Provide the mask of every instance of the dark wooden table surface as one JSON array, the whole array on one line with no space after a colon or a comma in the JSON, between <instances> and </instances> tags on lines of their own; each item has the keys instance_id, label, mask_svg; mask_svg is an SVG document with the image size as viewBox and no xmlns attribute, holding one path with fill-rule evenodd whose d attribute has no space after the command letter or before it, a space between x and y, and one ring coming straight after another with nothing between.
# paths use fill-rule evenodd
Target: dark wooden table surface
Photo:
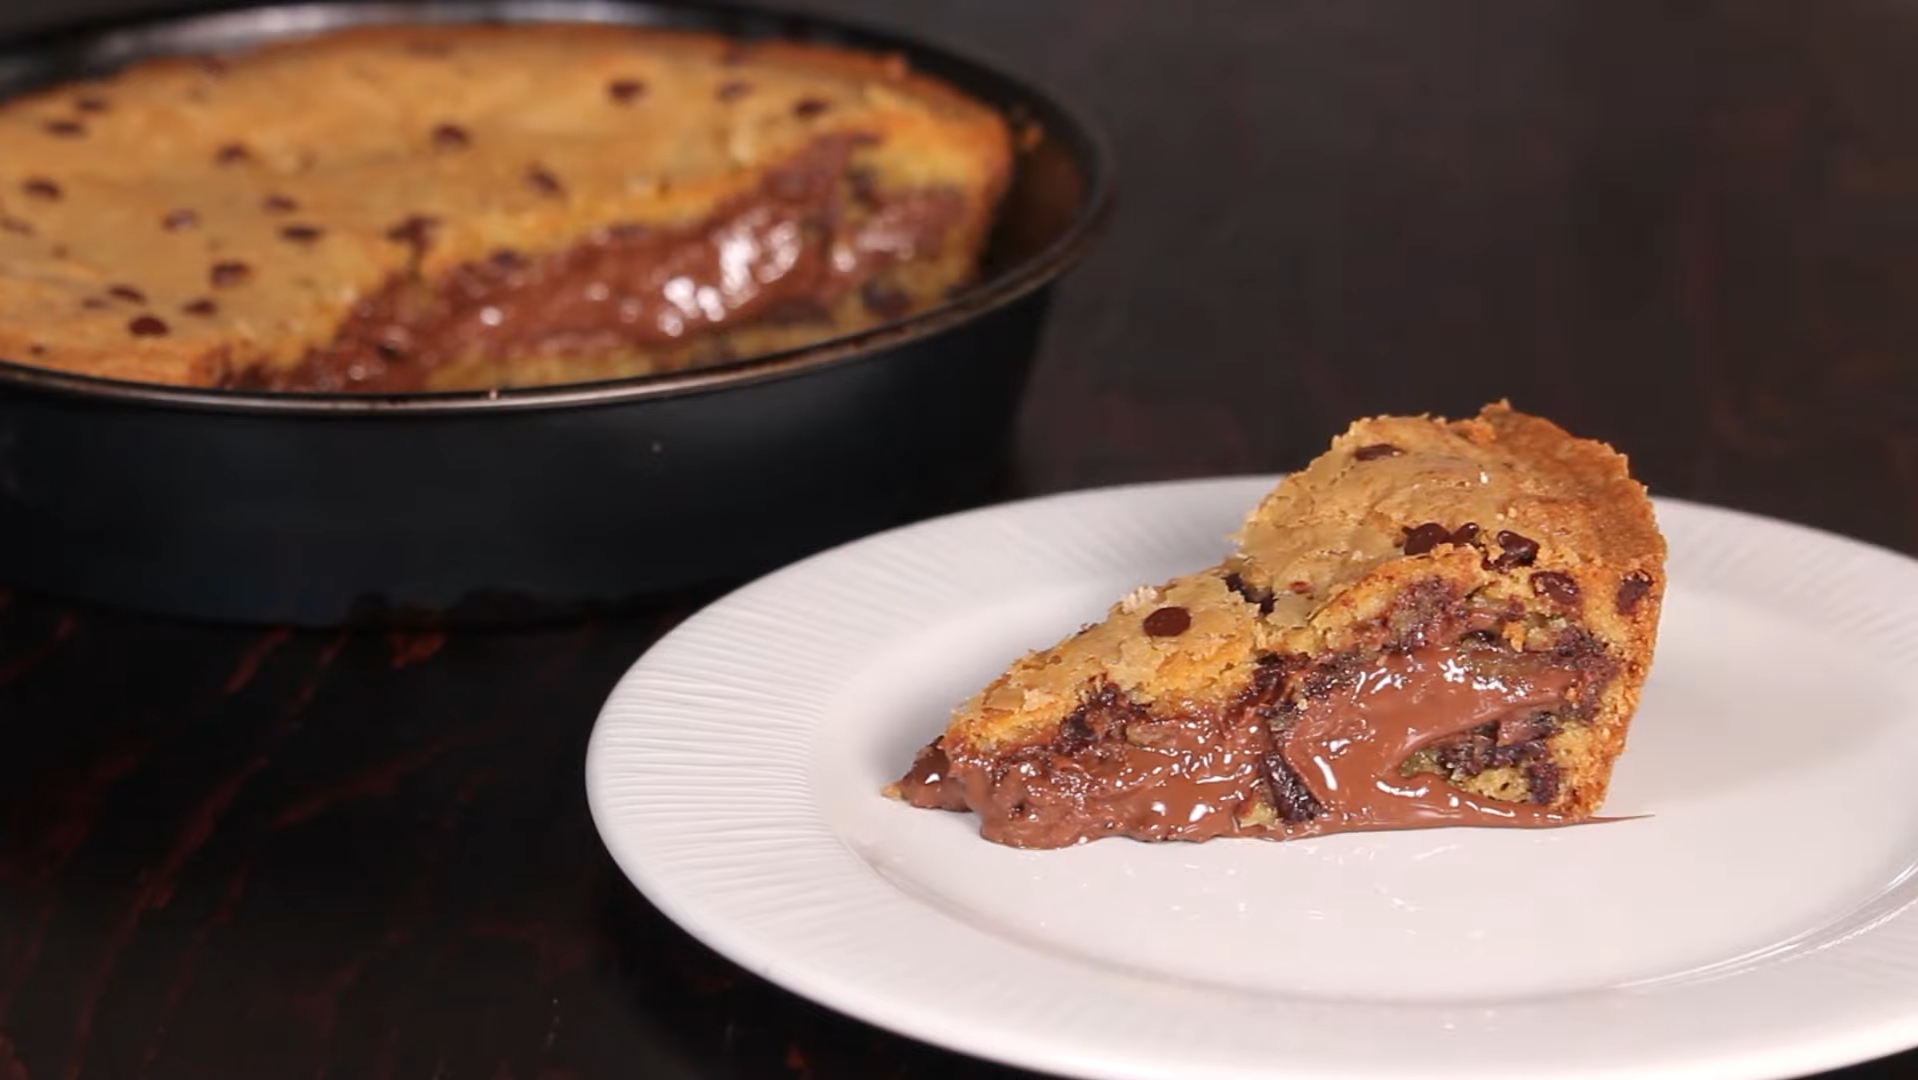
<instances>
[{"instance_id":1,"label":"dark wooden table surface","mask_svg":"<svg viewBox=\"0 0 1918 1080\"><path fill-rule=\"evenodd\" d=\"M1062 295L1022 422L1018 494L1132 480L1286 468L1300 463L1351 416L1381 411L1463 412L1499 395L1626 449L1654 491L1781 515L1908 551L1918 547L1918 108L1918 6L1882 0L1170 1L1166 0L842 0L813 7L861 14L988 55L1079 98L1104 118L1124 163L1116 227ZM689 606L587 625L399 637L190 625L0 593L0 1080L95 1078L989 1077L1011 1073L891 1037L746 976L666 922L619 876L590 827L581 784L584 743L601 700L621 671ZM117 6L109 0L7 0L0 15L11 27ZM1889 1077L1914 1056L1850 1074Z\"/></svg>"}]
</instances>

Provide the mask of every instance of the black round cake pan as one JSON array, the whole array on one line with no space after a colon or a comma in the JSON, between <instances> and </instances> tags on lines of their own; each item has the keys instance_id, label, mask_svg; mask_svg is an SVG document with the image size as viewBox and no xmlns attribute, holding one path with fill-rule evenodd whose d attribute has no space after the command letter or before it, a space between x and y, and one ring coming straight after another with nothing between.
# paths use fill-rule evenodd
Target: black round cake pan
<instances>
[{"instance_id":1,"label":"black round cake pan","mask_svg":"<svg viewBox=\"0 0 1918 1080\"><path fill-rule=\"evenodd\" d=\"M752 9L671 3L343 3L199 9L109 25L63 29L0 47L0 95L94 74L154 55L216 52L325 29L379 22L582 21L665 26L889 50L1004 111L1027 136L977 285L939 307L861 334L711 368L597 383L453 394L320 396L183 389L70 376L0 359L0 582L32 591L172 616L302 626L555 618L743 578L852 537L986 497L1000 473L1053 288L1093 242L1109 206L1109 158L1095 132L1051 96L991 68L921 43L820 19Z\"/></svg>"}]
</instances>

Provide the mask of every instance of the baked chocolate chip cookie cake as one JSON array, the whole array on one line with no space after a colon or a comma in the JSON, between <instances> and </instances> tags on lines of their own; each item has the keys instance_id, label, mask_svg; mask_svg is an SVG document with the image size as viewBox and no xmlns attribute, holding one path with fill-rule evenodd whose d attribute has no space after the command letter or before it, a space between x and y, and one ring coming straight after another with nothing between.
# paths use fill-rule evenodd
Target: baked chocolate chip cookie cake
<instances>
[{"instance_id":1,"label":"baked chocolate chip cookie cake","mask_svg":"<svg viewBox=\"0 0 1918 1080\"><path fill-rule=\"evenodd\" d=\"M453 390L583 381L671 370L774 352L878 325L929 307L973 279L1013 161L1008 125L994 110L890 57L830 47L608 26L553 24L402 26L328 32L226 56L142 61L108 78L47 89L0 104L0 360L76 373L150 383L300 392Z\"/></svg>"},{"instance_id":2,"label":"baked chocolate chip cookie cake","mask_svg":"<svg viewBox=\"0 0 1918 1080\"><path fill-rule=\"evenodd\" d=\"M1394 416L1358 421L1303 471L1286 477L1245 520L1234 552L1220 565L1134 592L1113 606L1105 621L1017 662L963 706L889 793L918 805L976 813L985 838L1018 847L1053 848L1113 835L1161 841L1247 836L1281 839L1341 831L1439 825L1541 826L1588 820L1600 807L1651 662L1663 594L1665 547L1646 494L1614 450L1499 403L1464 421Z\"/></svg>"}]
</instances>

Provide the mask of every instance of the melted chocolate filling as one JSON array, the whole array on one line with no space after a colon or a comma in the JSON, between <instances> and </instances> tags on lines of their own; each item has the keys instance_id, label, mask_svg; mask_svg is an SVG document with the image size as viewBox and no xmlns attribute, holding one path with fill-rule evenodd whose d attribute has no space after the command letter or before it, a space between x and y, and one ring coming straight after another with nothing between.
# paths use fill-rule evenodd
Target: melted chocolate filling
<instances>
[{"instance_id":1,"label":"melted chocolate filling","mask_svg":"<svg viewBox=\"0 0 1918 1080\"><path fill-rule=\"evenodd\" d=\"M1302 836L1345 831L1457 824L1547 826L1567 821L1551 809L1561 789L1545 740L1566 725L1586 722L1614 668L1600 643L1581 630L1567 630L1553 650L1517 653L1501 643L1494 630L1517 612L1495 613L1454 604L1440 611L1424 597L1409 597L1407 608L1422 616L1415 624L1400 623L1391 646L1310 663L1298 658L1269 657L1241 699L1217 710L1147 709L1108 684L1095 688L1049 743L951 760L938 741L925 750L898 790L914 806L976 811L985 838L1017 847L1052 848L1115 834L1147 840L1201 840L1227 835ZM1504 802L1466 791L1457 783L1501 766L1519 769L1530 801Z\"/></svg>"},{"instance_id":2,"label":"melted chocolate filling","mask_svg":"<svg viewBox=\"0 0 1918 1080\"><path fill-rule=\"evenodd\" d=\"M679 346L746 326L825 321L835 303L892 264L933 254L965 211L959 194L944 190L858 196L847 176L856 137L827 136L767 175L757 189L690 227L669 229L623 226L606 229L565 251L532 257L504 250L428 282L407 272L357 303L330 343L311 352L292 371L242 370L227 382L232 387L298 392L394 392L427 389L432 371L455 364L510 362L514 356L582 356ZM396 225L391 238L423 252L432 240L428 218Z\"/></svg>"},{"instance_id":3,"label":"melted chocolate filling","mask_svg":"<svg viewBox=\"0 0 1918 1080\"><path fill-rule=\"evenodd\" d=\"M1548 656L1508 653L1487 665L1492 649L1453 644L1378 655L1331 691L1295 704L1279 744L1279 754L1323 809L1295 831L1312 833L1453 823L1546 824L1556 820L1533 791L1531 803L1504 803L1467 793L1453 783L1500 763L1495 753L1477 761L1434 748L1487 728L1525 730L1565 708L1581 679L1577 668L1558 665ZM1447 774L1406 770L1413 755L1429 749L1455 766Z\"/></svg>"}]
</instances>

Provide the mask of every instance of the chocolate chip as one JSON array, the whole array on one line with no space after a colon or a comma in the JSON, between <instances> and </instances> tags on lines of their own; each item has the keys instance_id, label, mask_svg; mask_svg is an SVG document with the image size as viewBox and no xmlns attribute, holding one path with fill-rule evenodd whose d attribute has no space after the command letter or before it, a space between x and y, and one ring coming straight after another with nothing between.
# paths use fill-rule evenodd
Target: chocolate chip
<instances>
[{"instance_id":1,"label":"chocolate chip","mask_svg":"<svg viewBox=\"0 0 1918 1080\"><path fill-rule=\"evenodd\" d=\"M1084 709L1080 709L1069 716L1060 724L1059 739L1062 748L1069 754L1097 740L1097 734L1084 716Z\"/></svg>"},{"instance_id":2,"label":"chocolate chip","mask_svg":"<svg viewBox=\"0 0 1918 1080\"><path fill-rule=\"evenodd\" d=\"M1431 747L1434 762L1454 781L1464 781L1488 770L1515 764L1522 768L1537 762L1552 762L1552 750L1543 742L1560 728L1558 718L1547 712L1533 712L1481 724L1466 733Z\"/></svg>"},{"instance_id":3,"label":"chocolate chip","mask_svg":"<svg viewBox=\"0 0 1918 1080\"><path fill-rule=\"evenodd\" d=\"M1641 571L1635 571L1626 575L1622 578L1615 594L1614 606L1617 613L1623 616L1631 617L1651 590L1652 582L1650 576Z\"/></svg>"},{"instance_id":4,"label":"chocolate chip","mask_svg":"<svg viewBox=\"0 0 1918 1080\"><path fill-rule=\"evenodd\" d=\"M280 229L281 237L291 242L302 244L311 244L316 242L324 235L323 230L317 227L308 225L288 225Z\"/></svg>"},{"instance_id":5,"label":"chocolate chip","mask_svg":"<svg viewBox=\"0 0 1918 1080\"><path fill-rule=\"evenodd\" d=\"M229 166L243 163L251 160L251 153L245 145L238 143L229 143L218 148L215 153L215 163L224 166Z\"/></svg>"},{"instance_id":6,"label":"chocolate chip","mask_svg":"<svg viewBox=\"0 0 1918 1080\"><path fill-rule=\"evenodd\" d=\"M747 49L744 44L736 42L728 42L718 56L718 62L724 66L736 66L745 62L747 55Z\"/></svg>"},{"instance_id":7,"label":"chocolate chip","mask_svg":"<svg viewBox=\"0 0 1918 1080\"><path fill-rule=\"evenodd\" d=\"M1452 531L1435 522L1428 522L1418 526L1406 529L1401 547L1406 555L1413 556L1424 554L1431 551L1441 544L1450 543Z\"/></svg>"},{"instance_id":8,"label":"chocolate chip","mask_svg":"<svg viewBox=\"0 0 1918 1080\"><path fill-rule=\"evenodd\" d=\"M211 317L217 314L217 304L211 298L202 298L184 304L181 309L183 313L203 317Z\"/></svg>"},{"instance_id":9,"label":"chocolate chip","mask_svg":"<svg viewBox=\"0 0 1918 1080\"><path fill-rule=\"evenodd\" d=\"M389 227L384 234L387 240L412 246L417 252L422 252L430 245L432 230L439 224L438 219L430 215L414 214Z\"/></svg>"},{"instance_id":10,"label":"chocolate chip","mask_svg":"<svg viewBox=\"0 0 1918 1080\"><path fill-rule=\"evenodd\" d=\"M29 222L8 216L0 215L0 231L28 237L35 235L35 230Z\"/></svg>"},{"instance_id":11,"label":"chocolate chip","mask_svg":"<svg viewBox=\"0 0 1918 1080\"><path fill-rule=\"evenodd\" d=\"M1529 800L1535 804L1546 805L1556 801L1559 795L1561 786L1561 771L1553 761L1541 760L1530 763L1524 770L1527 779Z\"/></svg>"},{"instance_id":12,"label":"chocolate chip","mask_svg":"<svg viewBox=\"0 0 1918 1080\"><path fill-rule=\"evenodd\" d=\"M1382 458L1396 457L1404 452L1400 448L1390 443L1379 443L1364 446L1357 449L1354 453L1354 457L1357 461L1366 462Z\"/></svg>"},{"instance_id":13,"label":"chocolate chip","mask_svg":"<svg viewBox=\"0 0 1918 1080\"><path fill-rule=\"evenodd\" d=\"M1265 777L1271 802L1280 818L1290 824L1300 824L1313 820L1324 812L1323 807L1281 753L1270 753L1263 756Z\"/></svg>"},{"instance_id":14,"label":"chocolate chip","mask_svg":"<svg viewBox=\"0 0 1918 1080\"><path fill-rule=\"evenodd\" d=\"M1487 767L1525 766L1536 762L1549 760L1550 752L1540 739L1495 746L1492 752ZM1492 730L1496 732L1496 725L1488 725Z\"/></svg>"},{"instance_id":15,"label":"chocolate chip","mask_svg":"<svg viewBox=\"0 0 1918 1080\"><path fill-rule=\"evenodd\" d=\"M1261 615L1269 614L1273 608L1275 601L1273 594L1268 590L1254 588L1247 585L1239 573L1233 572L1226 575L1223 580L1227 588L1236 593L1247 602L1258 605Z\"/></svg>"},{"instance_id":16,"label":"chocolate chip","mask_svg":"<svg viewBox=\"0 0 1918 1080\"><path fill-rule=\"evenodd\" d=\"M50 253L53 258L63 260L68 258L70 254L70 249L64 244L54 244L50 249Z\"/></svg>"},{"instance_id":17,"label":"chocolate chip","mask_svg":"<svg viewBox=\"0 0 1918 1080\"><path fill-rule=\"evenodd\" d=\"M542 166L535 165L529 168L526 174L526 182L539 194L549 197L558 197L564 193L564 188L558 178Z\"/></svg>"},{"instance_id":18,"label":"chocolate chip","mask_svg":"<svg viewBox=\"0 0 1918 1080\"><path fill-rule=\"evenodd\" d=\"M462 127L448 123L443 123L436 126L431 133L431 142L436 149L449 151L463 149L471 144L470 134Z\"/></svg>"},{"instance_id":19,"label":"chocolate chip","mask_svg":"<svg viewBox=\"0 0 1918 1080\"><path fill-rule=\"evenodd\" d=\"M134 303L144 304L147 299L146 295L138 288L128 285L114 285L108 288L109 295L119 299Z\"/></svg>"},{"instance_id":20,"label":"chocolate chip","mask_svg":"<svg viewBox=\"0 0 1918 1080\"><path fill-rule=\"evenodd\" d=\"M1450 538L1450 543L1460 546L1468 546L1476 542L1479 534L1479 527L1476 523L1468 522L1458 527L1452 534Z\"/></svg>"},{"instance_id":21,"label":"chocolate chip","mask_svg":"<svg viewBox=\"0 0 1918 1080\"><path fill-rule=\"evenodd\" d=\"M299 204L291 198L280 194L270 194L262 200L262 209L270 213L282 213L291 212L298 209Z\"/></svg>"},{"instance_id":22,"label":"chocolate chip","mask_svg":"<svg viewBox=\"0 0 1918 1080\"><path fill-rule=\"evenodd\" d=\"M23 181L20 188L27 196L48 201L56 201L62 198L63 192L59 185L53 181L42 177L33 177Z\"/></svg>"},{"instance_id":23,"label":"chocolate chip","mask_svg":"<svg viewBox=\"0 0 1918 1080\"><path fill-rule=\"evenodd\" d=\"M1557 603L1569 606L1578 603L1579 589L1576 582L1570 575L1555 571L1540 571L1532 575L1531 586L1536 595L1547 598Z\"/></svg>"},{"instance_id":24,"label":"chocolate chip","mask_svg":"<svg viewBox=\"0 0 1918 1080\"><path fill-rule=\"evenodd\" d=\"M739 80L729 80L719 86L716 92L716 99L721 102L731 102L744 97L752 90L749 83Z\"/></svg>"},{"instance_id":25,"label":"chocolate chip","mask_svg":"<svg viewBox=\"0 0 1918 1080\"><path fill-rule=\"evenodd\" d=\"M1590 661L1596 661L1608 655L1608 647L1588 630L1582 627L1567 627L1559 633L1551 648L1553 656L1569 664L1580 664Z\"/></svg>"},{"instance_id":26,"label":"chocolate chip","mask_svg":"<svg viewBox=\"0 0 1918 1080\"><path fill-rule=\"evenodd\" d=\"M108 300L101 297L90 296L82 299L80 307L85 310L104 310L112 306Z\"/></svg>"},{"instance_id":27,"label":"chocolate chip","mask_svg":"<svg viewBox=\"0 0 1918 1080\"><path fill-rule=\"evenodd\" d=\"M158 317L149 314L137 316L128 323L128 330L134 337L146 337L165 336L169 331L168 325Z\"/></svg>"},{"instance_id":28,"label":"chocolate chip","mask_svg":"<svg viewBox=\"0 0 1918 1080\"><path fill-rule=\"evenodd\" d=\"M207 75L215 77L223 76L230 71L230 66L224 58L216 56L204 56L197 58L196 63L200 70Z\"/></svg>"},{"instance_id":29,"label":"chocolate chip","mask_svg":"<svg viewBox=\"0 0 1918 1080\"><path fill-rule=\"evenodd\" d=\"M209 276L210 284L216 288L232 287L247 282L252 276L252 269L248 264L238 261L223 261L214 264L210 269Z\"/></svg>"},{"instance_id":30,"label":"chocolate chip","mask_svg":"<svg viewBox=\"0 0 1918 1080\"><path fill-rule=\"evenodd\" d=\"M1501 719L1494 725L1496 743L1502 747L1509 747L1524 743L1531 743L1545 738L1556 732L1559 726L1555 717L1550 712L1535 712L1528 715L1522 714Z\"/></svg>"},{"instance_id":31,"label":"chocolate chip","mask_svg":"<svg viewBox=\"0 0 1918 1080\"><path fill-rule=\"evenodd\" d=\"M608 98L615 103L624 105L633 103L646 93L647 87L643 81L636 79L619 79L608 83L607 90Z\"/></svg>"},{"instance_id":32,"label":"chocolate chip","mask_svg":"<svg viewBox=\"0 0 1918 1080\"><path fill-rule=\"evenodd\" d=\"M80 138L86 136L86 127L78 121L63 119L49 120L42 125L43 131L52 136L64 138Z\"/></svg>"},{"instance_id":33,"label":"chocolate chip","mask_svg":"<svg viewBox=\"0 0 1918 1080\"><path fill-rule=\"evenodd\" d=\"M494 250L485 258L488 264L497 270L508 271L523 268L528 264L524 256L515 250L502 248Z\"/></svg>"},{"instance_id":34,"label":"chocolate chip","mask_svg":"<svg viewBox=\"0 0 1918 1080\"><path fill-rule=\"evenodd\" d=\"M1539 548L1538 542L1514 532L1503 530L1496 534L1496 539L1502 550L1500 555L1495 558L1488 564L1490 569L1504 571L1519 567L1531 565L1535 561Z\"/></svg>"},{"instance_id":35,"label":"chocolate chip","mask_svg":"<svg viewBox=\"0 0 1918 1080\"><path fill-rule=\"evenodd\" d=\"M831 107L830 103L822 99L809 97L796 101L792 108L792 112L795 117L802 120L815 118L827 112Z\"/></svg>"},{"instance_id":36,"label":"chocolate chip","mask_svg":"<svg viewBox=\"0 0 1918 1080\"><path fill-rule=\"evenodd\" d=\"M911 308L912 304L910 296L898 287L874 280L863 284L859 291L862 303L869 312L882 318L893 319L905 315Z\"/></svg>"},{"instance_id":37,"label":"chocolate chip","mask_svg":"<svg viewBox=\"0 0 1918 1080\"><path fill-rule=\"evenodd\" d=\"M110 103L106 98L89 95L79 97L74 100L73 105L75 110L84 113L98 114L107 112L110 108Z\"/></svg>"},{"instance_id":38,"label":"chocolate chip","mask_svg":"<svg viewBox=\"0 0 1918 1080\"><path fill-rule=\"evenodd\" d=\"M1495 726L1483 726L1434 749L1434 761L1454 780L1478 775L1493 765L1493 757L1496 747Z\"/></svg>"},{"instance_id":39,"label":"chocolate chip","mask_svg":"<svg viewBox=\"0 0 1918 1080\"><path fill-rule=\"evenodd\" d=\"M180 231L196 227L199 223L199 215L191 209L177 209L168 213L161 221L161 227L167 231Z\"/></svg>"},{"instance_id":40,"label":"chocolate chip","mask_svg":"<svg viewBox=\"0 0 1918 1080\"><path fill-rule=\"evenodd\" d=\"M47 353L47 347L43 344L36 342L28 343L27 350L30 355L36 357L44 357Z\"/></svg>"},{"instance_id":41,"label":"chocolate chip","mask_svg":"<svg viewBox=\"0 0 1918 1080\"><path fill-rule=\"evenodd\" d=\"M1154 637L1173 637L1182 634L1190 627L1192 619L1189 611L1185 607L1173 605L1159 608L1145 617L1142 624L1145 634Z\"/></svg>"}]
</instances>

